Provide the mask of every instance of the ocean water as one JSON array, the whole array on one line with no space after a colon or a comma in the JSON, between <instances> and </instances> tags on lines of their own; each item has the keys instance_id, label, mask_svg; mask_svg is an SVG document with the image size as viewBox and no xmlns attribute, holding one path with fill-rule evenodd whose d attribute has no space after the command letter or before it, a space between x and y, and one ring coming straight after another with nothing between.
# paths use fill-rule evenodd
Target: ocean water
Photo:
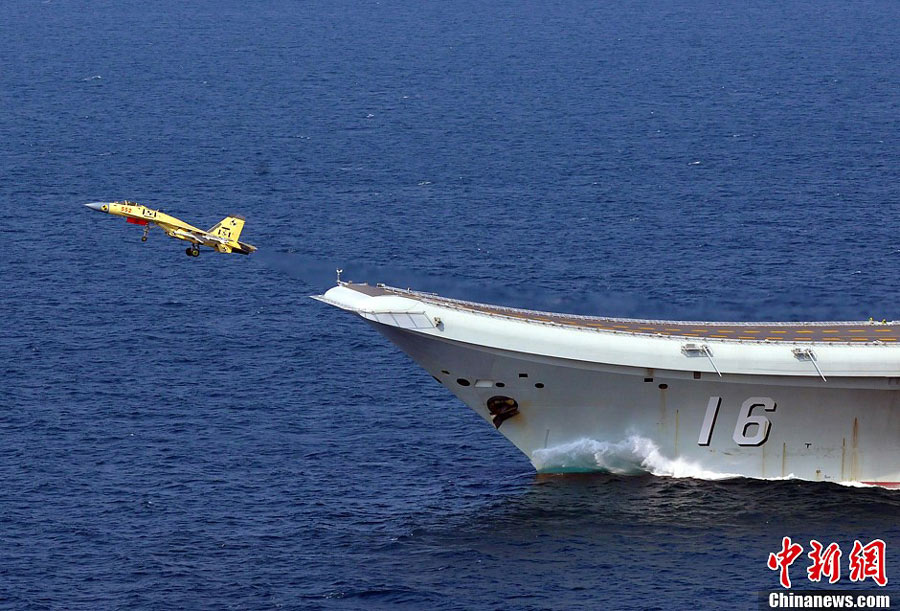
<instances>
[{"instance_id":1,"label":"ocean water","mask_svg":"<svg viewBox=\"0 0 900 611\"><path fill-rule=\"evenodd\" d=\"M367 326L306 296L328 289L339 266L347 277L526 307L626 316L728 319L900 319L900 196L900 4L891 1L586 3L580 2L207 1L181 2L11 0L0 4L0 604L15 609L629 609L755 608L757 591L778 588L765 560L784 537L842 543L846 558L853 540L885 539L892 585L900 547L900 492L791 481L716 480L655 459L636 474L540 476L512 446ZM205 227L235 211L249 218L242 238L261 249L251 257L204 254L195 259L157 232L143 245L137 228L82 207L83 202L137 199ZM808 584L800 561L791 569L795 584Z\"/></svg>"}]
</instances>

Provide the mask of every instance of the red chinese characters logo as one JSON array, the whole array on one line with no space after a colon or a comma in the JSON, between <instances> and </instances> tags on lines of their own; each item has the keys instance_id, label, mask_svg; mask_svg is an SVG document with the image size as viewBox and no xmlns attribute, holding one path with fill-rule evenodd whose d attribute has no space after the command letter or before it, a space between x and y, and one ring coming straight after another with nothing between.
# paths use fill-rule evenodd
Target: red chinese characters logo
<instances>
[{"instance_id":1,"label":"red chinese characters logo","mask_svg":"<svg viewBox=\"0 0 900 611\"><path fill-rule=\"evenodd\" d=\"M801 554L803 549L801 545L793 543L789 537L784 537L782 541L782 550L777 553L770 553L768 559L768 567L773 570L780 570L780 582L783 588L791 588L791 583L789 573L789 567Z\"/></svg>"},{"instance_id":2,"label":"red chinese characters logo","mask_svg":"<svg viewBox=\"0 0 900 611\"><path fill-rule=\"evenodd\" d=\"M849 556L850 562L850 581L863 581L870 577L880 586L884 587L887 583L885 560L885 541L877 539L863 546L858 540L854 541L853 548Z\"/></svg>"},{"instance_id":3,"label":"red chinese characters logo","mask_svg":"<svg viewBox=\"0 0 900 611\"><path fill-rule=\"evenodd\" d=\"M841 576L840 559L842 553L837 543L832 543L826 548L816 540L811 540L810 545L812 548L808 555L813 562L807 569L808 579L812 582L819 582L823 576L828 578L828 583L835 583L839 581Z\"/></svg>"},{"instance_id":4,"label":"red chinese characters logo","mask_svg":"<svg viewBox=\"0 0 900 611\"><path fill-rule=\"evenodd\" d=\"M870 578L879 586L885 586L888 581L886 573L886 544L882 539L876 539L865 545L856 540L849 556L849 575L851 581L860 582ZM807 569L807 576L810 582L819 582L826 577L829 584L837 583L841 577L841 568L840 561L842 552L838 543L830 543L827 547L816 540L811 540L808 556L812 562ZM780 551L768 554L767 566L772 570L779 571L779 579L781 586L787 589L791 588L789 568L802 554L803 548L800 544L792 542L791 537L783 537Z\"/></svg>"}]
</instances>

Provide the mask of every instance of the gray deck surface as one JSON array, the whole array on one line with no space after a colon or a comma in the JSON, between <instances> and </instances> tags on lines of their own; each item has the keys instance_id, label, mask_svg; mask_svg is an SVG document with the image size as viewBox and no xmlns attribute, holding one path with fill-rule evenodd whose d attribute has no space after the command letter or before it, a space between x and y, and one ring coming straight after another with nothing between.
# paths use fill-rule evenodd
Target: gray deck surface
<instances>
[{"instance_id":1,"label":"gray deck surface","mask_svg":"<svg viewBox=\"0 0 900 611\"><path fill-rule=\"evenodd\" d=\"M405 296L444 306L526 320L636 334L663 335L700 339L705 338L743 340L798 342L837 342L854 343L879 342L890 343L900 341L900 324L875 322L781 323L733 323L654 321L583 316L531 311L450 299L432 294L383 286L371 286L367 284L341 283L346 287L370 296L391 295Z\"/></svg>"}]
</instances>

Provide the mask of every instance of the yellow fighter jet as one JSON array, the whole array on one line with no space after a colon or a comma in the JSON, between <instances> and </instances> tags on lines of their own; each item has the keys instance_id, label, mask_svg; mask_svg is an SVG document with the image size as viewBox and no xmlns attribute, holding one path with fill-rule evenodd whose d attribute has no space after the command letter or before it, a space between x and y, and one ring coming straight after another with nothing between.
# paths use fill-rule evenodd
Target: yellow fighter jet
<instances>
[{"instance_id":1,"label":"yellow fighter jet","mask_svg":"<svg viewBox=\"0 0 900 611\"><path fill-rule=\"evenodd\" d=\"M121 202L101 202L84 204L89 208L125 218L127 222L145 227L141 241L147 241L151 222L159 227L170 237L190 242L191 244L185 251L188 256L199 257L199 245L207 246L221 253L238 253L247 255L258 249L254 246L237 241L245 223L244 217L238 215L228 216L207 231L195 227L175 217L133 202L123 201Z\"/></svg>"}]
</instances>

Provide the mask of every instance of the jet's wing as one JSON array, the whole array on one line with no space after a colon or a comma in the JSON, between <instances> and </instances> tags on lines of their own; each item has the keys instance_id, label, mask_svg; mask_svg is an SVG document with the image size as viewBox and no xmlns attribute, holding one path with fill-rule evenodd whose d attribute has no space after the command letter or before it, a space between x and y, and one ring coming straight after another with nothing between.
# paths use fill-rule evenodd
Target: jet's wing
<instances>
[{"instance_id":1,"label":"jet's wing","mask_svg":"<svg viewBox=\"0 0 900 611\"><path fill-rule=\"evenodd\" d=\"M156 223L168 236L187 241L197 245L207 246L221 253L232 253L249 254L255 251L256 247L229 238L230 232L218 232L207 231L185 224L180 226L162 221L151 221ZM217 229L219 225L213 228Z\"/></svg>"},{"instance_id":2,"label":"jet's wing","mask_svg":"<svg viewBox=\"0 0 900 611\"><path fill-rule=\"evenodd\" d=\"M221 244L227 244L227 240L218 236L212 235L208 233L200 231L187 231L175 228L168 229L168 233L174 237L179 237L186 240L196 242L208 246L214 246Z\"/></svg>"},{"instance_id":3,"label":"jet's wing","mask_svg":"<svg viewBox=\"0 0 900 611\"><path fill-rule=\"evenodd\" d=\"M175 228L167 229L168 235L212 248L222 253L230 253L234 252L242 254L249 254L255 251L256 247L245 243L230 241L222 237L202 231L187 231Z\"/></svg>"}]
</instances>

